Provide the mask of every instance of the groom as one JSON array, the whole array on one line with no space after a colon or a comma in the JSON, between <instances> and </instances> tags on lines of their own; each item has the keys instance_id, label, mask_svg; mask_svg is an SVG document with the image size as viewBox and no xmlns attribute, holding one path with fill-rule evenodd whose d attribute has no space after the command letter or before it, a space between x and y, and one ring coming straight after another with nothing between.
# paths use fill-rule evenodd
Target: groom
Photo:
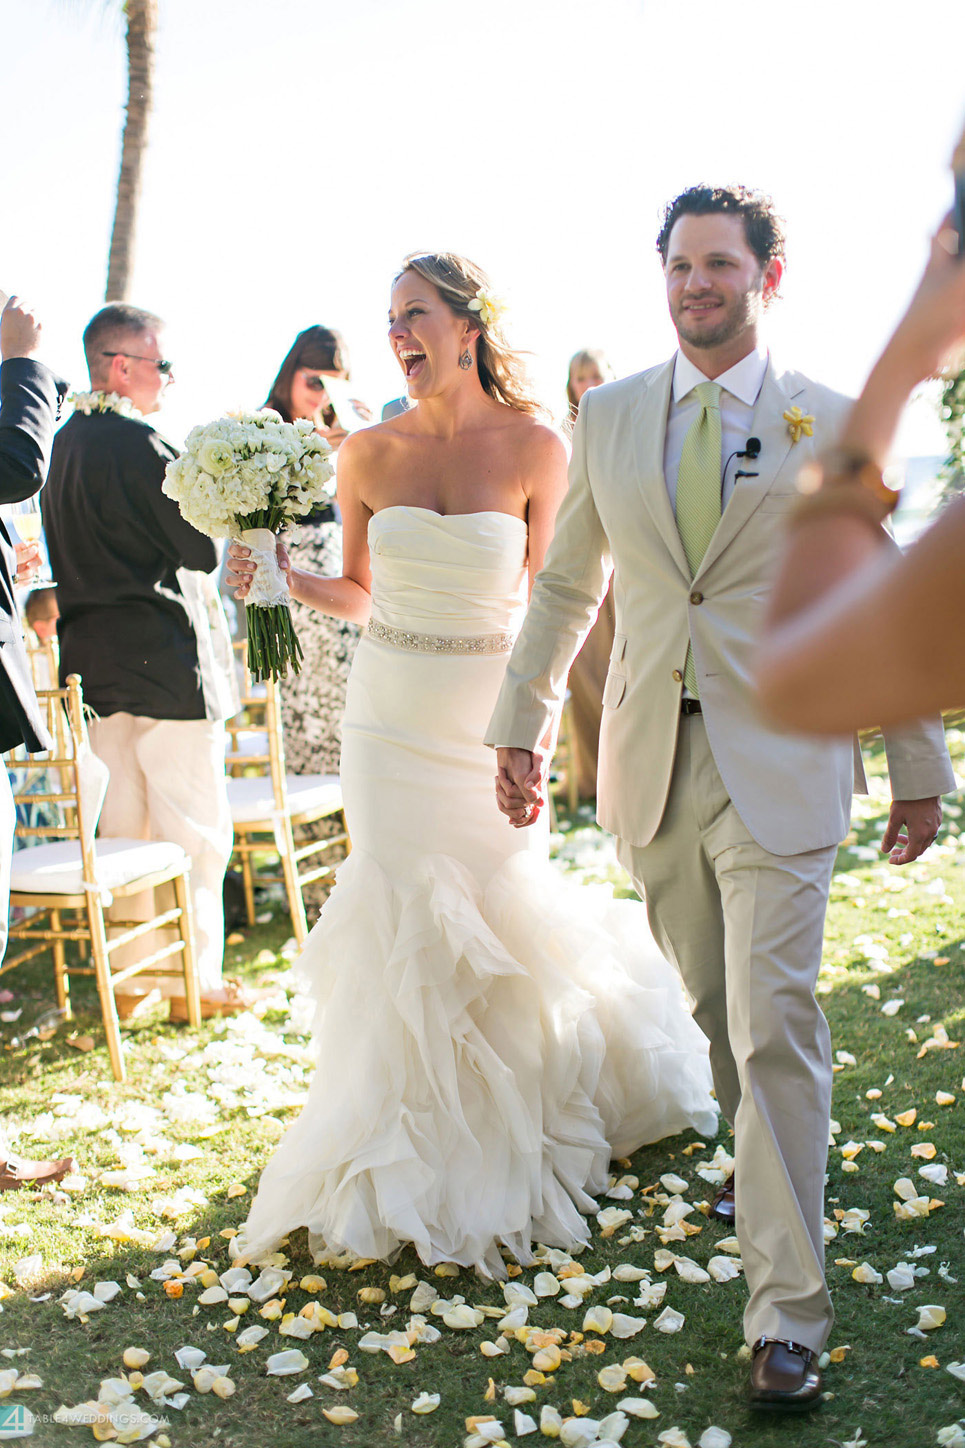
<instances>
[{"instance_id":1,"label":"groom","mask_svg":"<svg viewBox=\"0 0 965 1448\"><path fill-rule=\"evenodd\" d=\"M568 493L491 723L487 742L498 747L500 806L516 825L529 824L539 811L541 753L563 700L568 670L615 572L616 634L605 687L598 792L600 824L618 837L618 855L647 902L653 932L695 999L694 1016L708 1038L716 1094L736 1139L736 1224L749 1290L744 1331L752 1347L751 1398L762 1409L807 1409L821 1397L818 1358L834 1320L824 1276L823 1201L832 1075L829 1030L814 996L835 847L848 831L852 788L864 776L850 740L818 741L775 733L759 720L750 694L751 660L799 467L833 441L849 400L795 372L779 371L760 339L764 308L778 292L785 240L769 200L747 190L693 187L669 204L658 241L678 350L669 362L585 394L576 425ZM915 859L935 838L941 817L939 794L955 787L939 719L885 737L894 799L883 844L897 865ZM716 1207L724 1219L734 1199L725 1191Z\"/></svg>"}]
</instances>

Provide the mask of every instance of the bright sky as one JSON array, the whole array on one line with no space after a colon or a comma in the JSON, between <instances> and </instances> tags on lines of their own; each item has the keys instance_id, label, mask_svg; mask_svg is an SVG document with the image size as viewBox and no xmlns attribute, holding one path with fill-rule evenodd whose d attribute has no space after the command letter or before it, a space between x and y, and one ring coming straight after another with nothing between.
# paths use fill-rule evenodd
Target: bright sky
<instances>
[{"instance_id":1,"label":"bright sky","mask_svg":"<svg viewBox=\"0 0 965 1448\"><path fill-rule=\"evenodd\" d=\"M674 346L654 244L663 203L689 183L738 180L770 191L788 223L789 249L784 298L769 316L769 339L780 360L844 391L856 390L914 284L931 230L949 202L948 157L965 115L965 10L952 0L813 0L806 6L742 0L342 0L162 0L157 91L132 301L165 315L178 381L157 423L175 439L229 407L260 404L294 333L314 321L336 326L349 340L358 392L376 406L402 389L384 337L389 281L407 250L449 248L473 257L512 302L512 336L534 354L534 369L550 401L562 408L566 361L581 345L603 346L621 376L664 359ZM102 301L125 90L123 31L105 0L7 0L3 22L5 135L0 287L29 296L45 318L46 358L77 386L87 385L79 335ZM907 452L942 452L944 442L932 409L921 403L903 438Z\"/></svg>"}]
</instances>

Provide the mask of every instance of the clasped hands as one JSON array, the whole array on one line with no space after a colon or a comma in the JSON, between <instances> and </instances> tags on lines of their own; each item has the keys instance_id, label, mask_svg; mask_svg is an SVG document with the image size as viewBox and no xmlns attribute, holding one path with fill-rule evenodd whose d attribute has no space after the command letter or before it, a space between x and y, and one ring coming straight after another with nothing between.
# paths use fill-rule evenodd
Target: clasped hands
<instances>
[{"instance_id":1,"label":"clasped hands","mask_svg":"<svg viewBox=\"0 0 965 1448\"><path fill-rule=\"evenodd\" d=\"M500 747L496 749L497 760L496 793L498 807L515 828L524 828L535 822L546 802L544 756L525 749Z\"/></svg>"}]
</instances>

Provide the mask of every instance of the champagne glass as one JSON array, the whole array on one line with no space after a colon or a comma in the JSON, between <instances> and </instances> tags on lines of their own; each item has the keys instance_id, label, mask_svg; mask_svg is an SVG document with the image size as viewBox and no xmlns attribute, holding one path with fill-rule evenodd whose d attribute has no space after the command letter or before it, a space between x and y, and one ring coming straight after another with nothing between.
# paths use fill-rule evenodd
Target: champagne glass
<instances>
[{"instance_id":1,"label":"champagne glass","mask_svg":"<svg viewBox=\"0 0 965 1448\"><path fill-rule=\"evenodd\" d=\"M42 518L39 497L36 493L31 497L24 499L9 506L9 514L19 537L22 542L36 544L40 542L42 531ZM32 582L51 585L54 581L50 575L49 565L42 564Z\"/></svg>"}]
</instances>

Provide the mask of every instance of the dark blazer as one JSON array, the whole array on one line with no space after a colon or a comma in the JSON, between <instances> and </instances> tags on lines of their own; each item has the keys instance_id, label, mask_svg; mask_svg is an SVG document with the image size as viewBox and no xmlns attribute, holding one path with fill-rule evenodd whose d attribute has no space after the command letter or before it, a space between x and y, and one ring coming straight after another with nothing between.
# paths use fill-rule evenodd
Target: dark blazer
<instances>
[{"instance_id":1,"label":"dark blazer","mask_svg":"<svg viewBox=\"0 0 965 1448\"><path fill-rule=\"evenodd\" d=\"M211 573L218 565L217 545L184 520L176 502L161 492L166 467L178 454L146 421L111 412L75 413L57 433L43 503L45 537L57 587L61 674L76 672L82 676L85 702L104 717L120 712L164 720L199 720L208 717L194 623L178 577L179 568Z\"/></svg>"},{"instance_id":2,"label":"dark blazer","mask_svg":"<svg viewBox=\"0 0 965 1448\"><path fill-rule=\"evenodd\" d=\"M16 503L36 494L44 484L54 428L67 386L43 365L30 358L10 358L0 366L0 503ZM0 751L25 743L33 751L51 746L33 687L13 586L16 570L15 550L6 528L0 520Z\"/></svg>"}]
</instances>

